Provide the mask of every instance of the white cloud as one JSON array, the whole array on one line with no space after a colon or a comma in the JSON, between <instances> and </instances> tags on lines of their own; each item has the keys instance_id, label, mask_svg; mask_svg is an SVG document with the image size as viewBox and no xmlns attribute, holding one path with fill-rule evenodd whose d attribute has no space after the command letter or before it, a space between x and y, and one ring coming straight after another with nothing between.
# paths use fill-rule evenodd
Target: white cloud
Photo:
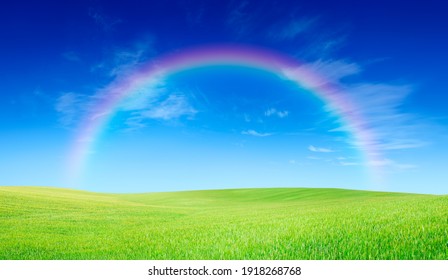
<instances>
[{"instance_id":1,"label":"white cloud","mask_svg":"<svg viewBox=\"0 0 448 280\"><path fill-rule=\"evenodd\" d=\"M406 170L418 168L418 166L413 164L411 164L399 163L393 160L387 158L383 158L385 159L374 160L367 162L367 165L377 167L383 167L381 168L387 167L389 171L400 170Z\"/></svg>"},{"instance_id":2,"label":"white cloud","mask_svg":"<svg viewBox=\"0 0 448 280\"><path fill-rule=\"evenodd\" d=\"M277 112L278 117L283 118L289 115L289 112L287 111L279 111L281 112Z\"/></svg>"},{"instance_id":3,"label":"white cloud","mask_svg":"<svg viewBox=\"0 0 448 280\"><path fill-rule=\"evenodd\" d=\"M374 83L363 82L359 83L346 83L343 78L361 73L362 69L358 64L341 60L319 60L309 63L295 69L284 69L285 75L292 79L306 75L310 77L307 81L307 86L311 88L321 88L330 83L333 90L332 94L339 95L338 100L346 100L343 105L336 107L332 104L326 105L325 110L331 113L329 116L336 126L328 132L345 132L353 135L353 137L345 139L349 144L366 152L367 157L373 159L383 158L391 150L401 150L421 147L427 145L429 141L422 139L428 130L428 126L416 115L404 113L401 108L409 94L414 90L414 86L408 84ZM384 166L392 166L396 169L411 169L413 165L383 162L374 160L366 165L379 167ZM339 116L345 116L346 120L343 123ZM342 164L352 164L352 162L344 160ZM317 75L307 75L310 71ZM311 151L319 151L315 146Z\"/></svg>"},{"instance_id":4,"label":"white cloud","mask_svg":"<svg viewBox=\"0 0 448 280\"><path fill-rule=\"evenodd\" d=\"M206 11L205 2L199 3L198 2L198 6L193 6L189 4L192 4L185 1L184 6L186 18L187 22L191 27L199 25L203 22L203 18L206 13Z\"/></svg>"},{"instance_id":5,"label":"white cloud","mask_svg":"<svg viewBox=\"0 0 448 280\"><path fill-rule=\"evenodd\" d=\"M312 145L310 145L309 147L308 145L308 150L309 150L313 152L327 153L334 152L333 150L326 148L317 147Z\"/></svg>"},{"instance_id":6,"label":"white cloud","mask_svg":"<svg viewBox=\"0 0 448 280\"><path fill-rule=\"evenodd\" d=\"M328 80L335 82L339 81L343 78L357 74L361 72L361 68L357 63L350 62L343 60L330 60L322 61L324 60L319 60L312 63L302 66L311 71L316 72L323 76Z\"/></svg>"},{"instance_id":7,"label":"white cloud","mask_svg":"<svg viewBox=\"0 0 448 280\"><path fill-rule=\"evenodd\" d=\"M107 15L98 9L92 8L90 8L88 14L95 22L97 25L101 27L104 31L108 32L113 30L114 26L121 23L123 21L119 19L111 17Z\"/></svg>"},{"instance_id":8,"label":"white cloud","mask_svg":"<svg viewBox=\"0 0 448 280\"><path fill-rule=\"evenodd\" d=\"M154 77L154 78L138 87L133 89L121 103L119 109L123 111L135 111L147 109L159 100L161 96L165 95L167 91L166 85L164 80Z\"/></svg>"},{"instance_id":9,"label":"white cloud","mask_svg":"<svg viewBox=\"0 0 448 280\"><path fill-rule=\"evenodd\" d=\"M268 109L267 112L266 110L264 114L266 115L264 116L270 116L276 113L276 109L272 108L270 109Z\"/></svg>"},{"instance_id":10,"label":"white cloud","mask_svg":"<svg viewBox=\"0 0 448 280\"><path fill-rule=\"evenodd\" d=\"M145 118L154 119L168 120L175 119L179 118L183 116L193 117L197 112L188 101L184 95L178 94L171 94L170 96L161 102L146 110L141 113L141 116Z\"/></svg>"},{"instance_id":11,"label":"white cloud","mask_svg":"<svg viewBox=\"0 0 448 280\"><path fill-rule=\"evenodd\" d=\"M146 120L150 119L161 120L166 121L177 120L183 117L190 119L194 117L198 111L193 107L189 100L190 96L187 97L186 93L181 93L179 92L170 94L168 97L164 98L167 89L164 86L159 89L153 89L148 91L148 93L142 93L142 96L138 97L138 95L135 100L131 100L120 110L130 111L131 115L130 117L126 119L125 123L127 127L126 131L132 131L141 129L147 126Z\"/></svg>"},{"instance_id":12,"label":"white cloud","mask_svg":"<svg viewBox=\"0 0 448 280\"><path fill-rule=\"evenodd\" d=\"M425 134L420 132L427 130L425 126L415 115L403 113L400 107L404 104L406 97L415 89L410 85L397 85L381 83L364 83L346 86L348 97L355 103L354 109L351 113L355 115L362 116L363 120L359 120L357 130L363 132L367 131L371 136L368 142L354 142L355 145L364 145L379 151L398 150L421 147L427 145L427 141L420 139Z\"/></svg>"},{"instance_id":13,"label":"white cloud","mask_svg":"<svg viewBox=\"0 0 448 280\"><path fill-rule=\"evenodd\" d=\"M122 77L130 73L147 61L151 57L155 55L154 41L154 37L150 35L146 35L131 45L124 48L116 48L106 53L105 54L106 59L97 63L91 67L91 72L103 74L112 77Z\"/></svg>"},{"instance_id":14,"label":"white cloud","mask_svg":"<svg viewBox=\"0 0 448 280\"><path fill-rule=\"evenodd\" d=\"M62 126L67 127L73 125L85 111L85 107L83 106L86 101L86 97L83 95L71 92L67 92L62 94L57 98L55 106L55 110L59 113L59 122Z\"/></svg>"},{"instance_id":15,"label":"white cloud","mask_svg":"<svg viewBox=\"0 0 448 280\"><path fill-rule=\"evenodd\" d=\"M356 166L360 164L356 162L355 162L340 161L339 164L343 166Z\"/></svg>"},{"instance_id":16,"label":"white cloud","mask_svg":"<svg viewBox=\"0 0 448 280\"><path fill-rule=\"evenodd\" d=\"M241 133L244 135L249 135L259 137L263 137L270 136L273 134L271 133L261 133L251 129L251 130L242 131Z\"/></svg>"},{"instance_id":17,"label":"white cloud","mask_svg":"<svg viewBox=\"0 0 448 280\"><path fill-rule=\"evenodd\" d=\"M246 0L240 2L238 1L236 6L231 7L231 8L226 21L227 26L231 28L236 34L240 36L246 34L251 28L251 24L252 18L251 14L247 12L247 8L250 2Z\"/></svg>"},{"instance_id":18,"label":"white cloud","mask_svg":"<svg viewBox=\"0 0 448 280\"><path fill-rule=\"evenodd\" d=\"M378 160L374 160L367 162L368 165L373 166L389 166L393 164L393 161L389 159L380 159Z\"/></svg>"},{"instance_id":19,"label":"white cloud","mask_svg":"<svg viewBox=\"0 0 448 280\"><path fill-rule=\"evenodd\" d=\"M102 111L104 112L100 112L94 113L94 114L90 116L90 120L92 121L97 119L101 119L102 118L111 115L109 114L113 114L110 112L106 112Z\"/></svg>"},{"instance_id":20,"label":"white cloud","mask_svg":"<svg viewBox=\"0 0 448 280\"><path fill-rule=\"evenodd\" d=\"M293 19L289 21L280 23L281 24L276 24L272 26L267 34L268 38L281 41L286 40L293 40L299 35L310 29L317 19L306 18L304 19Z\"/></svg>"},{"instance_id":21,"label":"white cloud","mask_svg":"<svg viewBox=\"0 0 448 280\"><path fill-rule=\"evenodd\" d=\"M140 50L132 51L124 50L116 51L114 55L114 61L112 66L109 72L110 76L118 76L131 70L135 68L143 61L145 61L145 50L139 49Z\"/></svg>"},{"instance_id":22,"label":"white cloud","mask_svg":"<svg viewBox=\"0 0 448 280\"><path fill-rule=\"evenodd\" d=\"M418 168L418 166L413 164L407 164L397 163L396 162L395 167L401 170L405 170L414 169Z\"/></svg>"},{"instance_id":23,"label":"white cloud","mask_svg":"<svg viewBox=\"0 0 448 280\"><path fill-rule=\"evenodd\" d=\"M385 150L401 150L406 149L417 148L425 146L429 144L428 142L416 139L400 138L396 138L398 139L385 139L376 141L375 145L378 149ZM391 131L390 134L394 134ZM418 128L418 126L415 127Z\"/></svg>"},{"instance_id":24,"label":"white cloud","mask_svg":"<svg viewBox=\"0 0 448 280\"><path fill-rule=\"evenodd\" d=\"M296 68L286 68L282 69L283 74L288 78L292 80L300 80L304 77L307 77L307 86L313 88L318 88L325 85L329 83L340 83L341 79L350 76L357 74L361 72L361 68L358 64L341 60L330 60L326 61L318 60L311 63L304 64ZM309 75L309 73L313 73L316 75Z\"/></svg>"},{"instance_id":25,"label":"white cloud","mask_svg":"<svg viewBox=\"0 0 448 280\"><path fill-rule=\"evenodd\" d=\"M64 58L69 61L76 62L82 61L81 60L78 54L73 51L68 51L63 53L62 54L63 58Z\"/></svg>"},{"instance_id":26,"label":"white cloud","mask_svg":"<svg viewBox=\"0 0 448 280\"><path fill-rule=\"evenodd\" d=\"M288 116L289 115L289 111L280 111L275 108L270 108L264 112L264 115L268 117L272 116L276 116L280 118L284 118Z\"/></svg>"},{"instance_id":27,"label":"white cloud","mask_svg":"<svg viewBox=\"0 0 448 280\"><path fill-rule=\"evenodd\" d=\"M323 158L312 156L307 156L308 159L315 160L320 160Z\"/></svg>"},{"instance_id":28,"label":"white cloud","mask_svg":"<svg viewBox=\"0 0 448 280\"><path fill-rule=\"evenodd\" d=\"M360 160L352 157L339 156L334 159L334 162L342 166L354 166L363 165L359 162L357 161Z\"/></svg>"},{"instance_id":29,"label":"white cloud","mask_svg":"<svg viewBox=\"0 0 448 280\"><path fill-rule=\"evenodd\" d=\"M309 57L313 59L310 60L320 60L324 58L330 58L334 52L342 47L346 43L347 37L345 33L337 30L333 30L329 33L319 30L319 34L314 34L313 40L305 47L301 51L299 55L303 58Z\"/></svg>"},{"instance_id":30,"label":"white cloud","mask_svg":"<svg viewBox=\"0 0 448 280\"><path fill-rule=\"evenodd\" d=\"M128 128L124 130L128 132L137 130L142 129L146 127L146 125L144 122L144 118L139 114L136 115L131 117L126 120L125 123L127 127Z\"/></svg>"}]
</instances>

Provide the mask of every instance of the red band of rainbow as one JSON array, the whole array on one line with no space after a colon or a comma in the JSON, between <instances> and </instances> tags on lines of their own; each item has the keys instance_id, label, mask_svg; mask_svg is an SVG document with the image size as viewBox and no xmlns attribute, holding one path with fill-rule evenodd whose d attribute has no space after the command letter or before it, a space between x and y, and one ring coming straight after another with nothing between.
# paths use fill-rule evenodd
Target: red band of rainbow
<instances>
[{"instance_id":1,"label":"red band of rainbow","mask_svg":"<svg viewBox=\"0 0 448 280\"><path fill-rule=\"evenodd\" d=\"M347 131L353 138L353 143L363 155L365 163L368 167L370 162L377 162L381 155L374 147L374 136L367 123L356 106L342 90L325 78L305 67L295 59L267 50L253 47L229 45L220 45L216 46L209 46L187 49L151 60L131 74L118 78L103 90L102 95L106 96L93 107L97 109L86 117L75 141L74 147L71 151L69 162L72 179L80 178L91 150L93 146L117 109L121 101L158 77L164 77L176 73L200 67L219 65L240 66L251 67L273 73L285 79L295 82L320 99L336 113ZM378 170L374 171L371 165L370 170L373 175L378 176Z\"/></svg>"}]
</instances>

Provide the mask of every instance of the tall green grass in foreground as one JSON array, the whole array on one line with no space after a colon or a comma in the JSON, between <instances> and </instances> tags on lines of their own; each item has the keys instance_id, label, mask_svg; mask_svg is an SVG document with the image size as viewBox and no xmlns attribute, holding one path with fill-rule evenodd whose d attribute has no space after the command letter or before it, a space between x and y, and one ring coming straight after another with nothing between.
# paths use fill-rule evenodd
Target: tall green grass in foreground
<instances>
[{"instance_id":1,"label":"tall green grass in foreground","mask_svg":"<svg viewBox=\"0 0 448 280\"><path fill-rule=\"evenodd\" d=\"M448 259L448 196L423 195L331 189L242 189L139 194L103 194L63 189L24 187L0 187L0 259Z\"/></svg>"}]
</instances>

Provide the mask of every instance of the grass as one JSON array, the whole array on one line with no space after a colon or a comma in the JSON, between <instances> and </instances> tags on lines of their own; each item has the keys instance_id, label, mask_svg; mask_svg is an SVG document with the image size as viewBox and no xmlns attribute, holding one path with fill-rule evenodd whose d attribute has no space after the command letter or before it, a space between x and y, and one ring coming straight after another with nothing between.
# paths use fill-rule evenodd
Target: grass
<instances>
[{"instance_id":1,"label":"grass","mask_svg":"<svg viewBox=\"0 0 448 280\"><path fill-rule=\"evenodd\" d=\"M448 196L424 195L332 189L309 189L299 188L214 190L165 193L131 194L108 194L51 188L23 187L0 187L0 259L213 259L427 259L448 259Z\"/></svg>"}]
</instances>

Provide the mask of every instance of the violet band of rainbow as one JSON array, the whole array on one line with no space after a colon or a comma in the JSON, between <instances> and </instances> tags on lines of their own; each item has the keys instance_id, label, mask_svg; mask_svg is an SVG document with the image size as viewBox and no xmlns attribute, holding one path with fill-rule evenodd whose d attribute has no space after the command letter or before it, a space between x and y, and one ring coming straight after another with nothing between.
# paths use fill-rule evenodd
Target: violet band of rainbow
<instances>
[{"instance_id":1,"label":"violet band of rainbow","mask_svg":"<svg viewBox=\"0 0 448 280\"><path fill-rule=\"evenodd\" d=\"M70 151L69 160L69 172L71 182L81 178L90 153L92 148L98 140L99 136L112 118L122 100L136 92L138 88L143 87L151 81L159 77L165 77L177 73L200 67L225 65L230 66L241 66L254 68L273 73L284 79L292 81L320 99L335 112L347 131L352 136L352 141L363 157L364 163L372 178L376 181L381 177L381 170L372 163L380 162L381 154L375 147L376 139L373 132L353 101L336 85L309 69L304 68L297 60L275 52L263 49L245 46L233 45L216 45L186 49L157 58L150 61L130 74L118 78L102 91L103 98L94 106L95 110L84 118L74 141L73 147Z\"/></svg>"}]
</instances>

